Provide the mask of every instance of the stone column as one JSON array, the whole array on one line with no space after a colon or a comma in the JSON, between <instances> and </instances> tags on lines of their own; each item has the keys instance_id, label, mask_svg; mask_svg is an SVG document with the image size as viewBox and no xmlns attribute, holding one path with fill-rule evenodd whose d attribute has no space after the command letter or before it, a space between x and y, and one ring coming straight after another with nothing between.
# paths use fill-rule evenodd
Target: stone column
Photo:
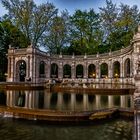
<instances>
[{"instance_id":1,"label":"stone column","mask_svg":"<svg viewBox=\"0 0 140 140\"><path fill-rule=\"evenodd\" d=\"M39 64L37 60L39 59L37 57L34 52L32 55L32 57L30 57L30 74L32 78L31 79L32 82L37 83L38 81L38 75L39 77L38 68ZM35 51L34 48L33 51Z\"/></svg>"},{"instance_id":2,"label":"stone column","mask_svg":"<svg viewBox=\"0 0 140 140\"><path fill-rule=\"evenodd\" d=\"M8 77L6 78L11 78L11 57L8 57ZM8 79L8 81L9 81L9 80Z\"/></svg>"},{"instance_id":3,"label":"stone column","mask_svg":"<svg viewBox=\"0 0 140 140\"><path fill-rule=\"evenodd\" d=\"M100 65L98 60L96 63L96 78L99 79L100 77Z\"/></svg>"},{"instance_id":4,"label":"stone column","mask_svg":"<svg viewBox=\"0 0 140 140\"><path fill-rule=\"evenodd\" d=\"M134 65L132 61L133 61L132 56L131 54L130 65L130 77L133 77L134 75L133 69Z\"/></svg>"},{"instance_id":5,"label":"stone column","mask_svg":"<svg viewBox=\"0 0 140 140\"><path fill-rule=\"evenodd\" d=\"M82 67L84 68L83 71L84 69L83 73L84 71L84 76L82 76L86 79L88 78L88 74L87 70L88 72L87 67L87 62L84 63L86 64Z\"/></svg>"},{"instance_id":6,"label":"stone column","mask_svg":"<svg viewBox=\"0 0 140 140\"><path fill-rule=\"evenodd\" d=\"M17 79L15 78L17 78L15 74L17 74L17 71L15 66L16 64L15 63L15 59L12 55L11 60L11 82L15 82ZM19 79L18 78L18 80L19 80Z\"/></svg>"},{"instance_id":7,"label":"stone column","mask_svg":"<svg viewBox=\"0 0 140 140\"><path fill-rule=\"evenodd\" d=\"M61 79L63 78L63 63L61 61L58 66L58 78Z\"/></svg>"},{"instance_id":8,"label":"stone column","mask_svg":"<svg viewBox=\"0 0 140 140\"><path fill-rule=\"evenodd\" d=\"M71 67L71 75L72 79L75 79L76 75L76 73L75 62L73 60Z\"/></svg>"},{"instance_id":9,"label":"stone column","mask_svg":"<svg viewBox=\"0 0 140 140\"><path fill-rule=\"evenodd\" d=\"M34 69L34 67L33 69L34 65L33 62L34 64L33 56L30 56L30 61L29 66L30 64L30 69L29 73L32 83L34 79L32 79L33 77L33 75L34 71L33 73Z\"/></svg>"},{"instance_id":10,"label":"stone column","mask_svg":"<svg viewBox=\"0 0 140 140\"><path fill-rule=\"evenodd\" d=\"M113 65L111 60L110 59L108 66L108 77L111 79L113 76Z\"/></svg>"},{"instance_id":11,"label":"stone column","mask_svg":"<svg viewBox=\"0 0 140 140\"><path fill-rule=\"evenodd\" d=\"M30 76L30 56L28 56L27 63L26 76L27 77L29 78Z\"/></svg>"},{"instance_id":12,"label":"stone column","mask_svg":"<svg viewBox=\"0 0 140 140\"><path fill-rule=\"evenodd\" d=\"M124 76L124 68L123 61L121 61L120 64L120 78L123 78Z\"/></svg>"},{"instance_id":13,"label":"stone column","mask_svg":"<svg viewBox=\"0 0 140 140\"><path fill-rule=\"evenodd\" d=\"M45 70L47 80L48 79L50 79L51 66L50 60L48 61L47 62L45 66Z\"/></svg>"}]
</instances>

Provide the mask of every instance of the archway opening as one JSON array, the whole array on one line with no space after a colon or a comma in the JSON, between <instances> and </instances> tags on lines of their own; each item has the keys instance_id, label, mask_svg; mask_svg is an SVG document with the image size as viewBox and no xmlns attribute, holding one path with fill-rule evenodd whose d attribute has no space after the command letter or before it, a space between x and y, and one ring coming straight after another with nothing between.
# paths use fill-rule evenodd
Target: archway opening
<instances>
[{"instance_id":1,"label":"archway opening","mask_svg":"<svg viewBox=\"0 0 140 140\"><path fill-rule=\"evenodd\" d=\"M94 64L90 64L88 67L88 78L96 78L96 68Z\"/></svg>"},{"instance_id":2,"label":"archway opening","mask_svg":"<svg viewBox=\"0 0 140 140\"><path fill-rule=\"evenodd\" d=\"M51 78L58 78L58 65L56 63L52 63L54 64L51 64Z\"/></svg>"},{"instance_id":3,"label":"archway opening","mask_svg":"<svg viewBox=\"0 0 140 140\"><path fill-rule=\"evenodd\" d=\"M25 81L26 73L26 62L23 60L21 60L17 62L17 66L16 73L17 78L20 82L24 82Z\"/></svg>"},{"instance_id":4,"label":"archway opening","mask_svg":"<svg viewBox=\"0 0 140 140\"><path fill-rule=\"evenodd\" d=\"M39 76L40 78L44 78L45 76L45 62L43 61L41 61L39 65Z\"/></svg>"},{"instance_id":5,"label":"archway opening","mask_svg":"<svg viewBox=\"0 0 140 140\"><path fill-rule=\"evenodd\" d=\"M119 78L120 76L120 63L117 61L116 60L113 64L113 78Z\"/></svg>"},{"instance_id":6,"label":"archway opening","mask_svg":"<svg viewBox=\"0 0 140 140\"><path fill-rule=\"evenodd\" d=\"M130 77L130 59L128 57L125 61L124 66L124 76L126 77Z\"/></svg>"},{"instance_id":7,"label":"archway opening","mask_svg":"<svg viewBox=\"0 0 140 140\"><path fill-rule=\"evenodd\" d=\"M65 66L64 64L63 71L63 78L71 78L71 66L67 64Z\"/></svg>"},{"instance_id":8,"label":"archway opening","mask_svg":"<svg viewBox=\"0 0 140 140\"><path fill-rule=\"evenodd\" d=\"M106 63L102 63L100 66L100 77L103 78L107 78L108 76L108 64Z\"/></svg>"},{"instance_id":9,"label":"archway opening","mask_svg":"<svg viewBox=\"0 0 140 140\"><path fill-rule=\"evenodd\" d=\"M80 64L76 66L76 78L83 78L83 66Z\"/></svg>"}]
</instances>

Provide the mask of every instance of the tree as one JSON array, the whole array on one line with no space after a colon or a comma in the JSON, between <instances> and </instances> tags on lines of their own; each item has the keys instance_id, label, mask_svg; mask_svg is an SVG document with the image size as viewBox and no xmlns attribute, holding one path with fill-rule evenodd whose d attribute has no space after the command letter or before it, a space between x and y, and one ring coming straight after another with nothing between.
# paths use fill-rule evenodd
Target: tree
<instances>
[{"instance_id":1,"label":"tree","mask_svg":"<svg viewBox=\"0 0 140 140\"><path fill-rule=\"evenodd\" d=\"M122 47L126 47L130 44L130 40L132 39L134 32L137 27L139 23L140 17L139 19L140 15L139 11L137 7L138 6L133 6L131 7L125 4L121 4L119 9L120 9L115 25L115 30L110 34L109 39L111 43L112 49L113 50L117 50L121 48Z\"/></svg>"},{"instance_id":2,"label":"tree","mask_svg":"<svg viewBox=\"0 0 140 140\"><path fill-rule=\"evenodd\" d=\"M100 17L102 21L102 25L104 30L104 36L106 40L110 34L115 30L115 23L117 19L118 11L118 7L117 9L116 4L113 4L111 0L106 0L106 7L102 7L98 9L100 9Z\"/></svg>"},{"instance_id":3,"label":"tree","mask_svg":"<svg viewBox=\"0 0 140 140\"><path fill-rule=\"evenodd\" d=\"M46 44L47 48L48 49L50 53L60 54L60 51L61 53L63 49L69 42L69 26L70 28L69 21L69 15L67 11L63 11L59 17L56 13L56 16L52 19L51 24L51 25L45 39L45 42L44 43Z\"/></svg>"},{"instance_id":4,"label":"tree","mask_svg":"<svg viewBox=\"0 0 140 140\"><path fill-rule=\"evenodd\" d=\"M135 31L135 29L138 25L140 21L140 14L137 6L135 5L131 7L129 5L123 4L121 2L120 8L120 12L118 16L117 27L121 28L123 31Z\"/></svg>"},{"instance_id":5,"label":"tree","mask_svg":"<svg viewBox=\"0 0 140 140\"><path fill-rule=\"evenodd\" d=\"M7 20L5 20L0 22L0 81L3 80L4 80L4 74L6 73L7 69L7 57L6 55L8 51L9 45L11 45L11 47L20 48L24 47L28 44L26 44L27 40L26 38L21 31L19 31L16 27L12 25L11 21Z\"/></svg>"},{"instance_id":6,"label":"tree","mask_svg":"<svg viewBox=\"0 0 140 140\"><path fill-rule=\"evenodd\" d=\"M140 18L140 14L138 9L137 6L133 6L131 7L125 4L123 4L121 3L119 7L116 7L116 4L113 4L111 0L106 0L106 7L100 8L100 16L102 21L102 25L104 30L104 33L105 37L104 38L106 43L105 44L106 48L113 51L116 50L120 49L129 45L130 43L131 38L132 40L133 34L134 32L139 23Z\"/></svg>"},{"instance_id":7,"label":"tree","mask_svg":"<svg viewBox=\"0 0 140 140\"><path fill-rule=\"evenodd\" d=\"M3 5L8 11L9 13L8 12L9 17L15 26L21 30L30 41L33 45L33 46L38 47L42 42L44 35L45 34L46 34L50 25L50 21L57 12L57 10L54 5L48 2L49 3L42 4L38 6L35 4L33 0L1 0L1 1Z\"/></svg>"},{"instance_id":8,"label":"tree","mask_svg":"<svg viewBox=\"0 0 140 140\"><path fill-rule=\"evenodd\" d=\"M100 26L99 14L96 14L93 9L88 10L90 11L85 11L77 10L71 18L71 23L72 27L71 30L71 36L72 40L71 42L71 46L75 51L77 54L81 54L88 53L88 54L92 53L96 53L98 49L98 47L101 43L103 38L102 33Z\"/></svg>"}]
</instances>

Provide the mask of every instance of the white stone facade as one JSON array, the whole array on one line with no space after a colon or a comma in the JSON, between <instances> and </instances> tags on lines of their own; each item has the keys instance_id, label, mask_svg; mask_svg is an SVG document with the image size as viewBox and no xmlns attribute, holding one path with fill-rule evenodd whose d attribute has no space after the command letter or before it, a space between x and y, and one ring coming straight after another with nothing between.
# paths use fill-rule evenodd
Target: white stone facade
<instances>
[{"instance_id":1,"label":"white stone facade","mask_svg":"<svg viewBox=\"0 0 140 140\"><path fill-rule=\"evenodd\" d=\"M19 69L20 62L24 62L26 65L25 77L25 81L29 81L33 83L47 82L49 80L54 79L58 80L65 81L65 80L78 82L80 80L87 82L104 83L111 83L116 82L116 78L114 78L115 73L114 72L114 65L116 62L118 63L120 68L119 75L117 79L118 82L123 83L130 83L134 84L135 82L135 76L138 75L138 68L140 60L140 26L138 30L138 31L134 36L129 46L120 50L112 52L102 54L92 55L83 55L79 56L61 55L63 54L57 55L50 55L44 52L43 52L36 48L31 46L28 47L23 49L19 49L9 48L8 53L8 73L7 82L20 82ZM63 69L66 64L70 66L71 68L71 77L69 78L64 77L63 73ZM108 73L106 77L105 78L101 77L101 64L106 63L108 67ZM96 76L93 78L89 78L88 67L89 69L90 64L94 64L96 71ZM76 76L76 68L79 64L83 66L83 74L82 78ZM57 72L58 70L57 77L53 77L53 75L51 75L51 65L55 63L58 67ZM130 69L129 76L127 76L126 72L127 66L125 62L129 60ZM43 62L44 64L44 71L41 75L39 71L40 67L40 63Z\"/></svg>"}]
</instances>

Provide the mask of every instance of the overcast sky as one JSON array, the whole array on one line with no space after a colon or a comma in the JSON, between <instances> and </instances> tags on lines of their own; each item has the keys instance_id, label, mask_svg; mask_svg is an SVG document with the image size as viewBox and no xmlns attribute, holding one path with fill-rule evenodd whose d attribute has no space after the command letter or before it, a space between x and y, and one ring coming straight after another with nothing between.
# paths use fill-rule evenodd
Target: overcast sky
<instances>
[{"instance_id":1,"label":"overcast sky","mask_svg":"<svg viewBox=\"0 0 140 140\"><path fill-rule=\"evenodd\" d=\"M98 12L99 11L99 7L103 7L105 4L105 0L34 0L36 4L38 4L43 3L48 1L54 4L56 7L57 9L58 7L59 11L61 11L65 9L67 9L71 15L76 9L80 9L83 10L92 8L96 11ZM122 3L127 4L131 6L133 5L137 5L139 8L140 10L140 0L112 0L114 4L115 2L118 6L122 1ZM0 16L1 16L6 13L6 12L0 3Z\"/></svg>"}]
</instances>

